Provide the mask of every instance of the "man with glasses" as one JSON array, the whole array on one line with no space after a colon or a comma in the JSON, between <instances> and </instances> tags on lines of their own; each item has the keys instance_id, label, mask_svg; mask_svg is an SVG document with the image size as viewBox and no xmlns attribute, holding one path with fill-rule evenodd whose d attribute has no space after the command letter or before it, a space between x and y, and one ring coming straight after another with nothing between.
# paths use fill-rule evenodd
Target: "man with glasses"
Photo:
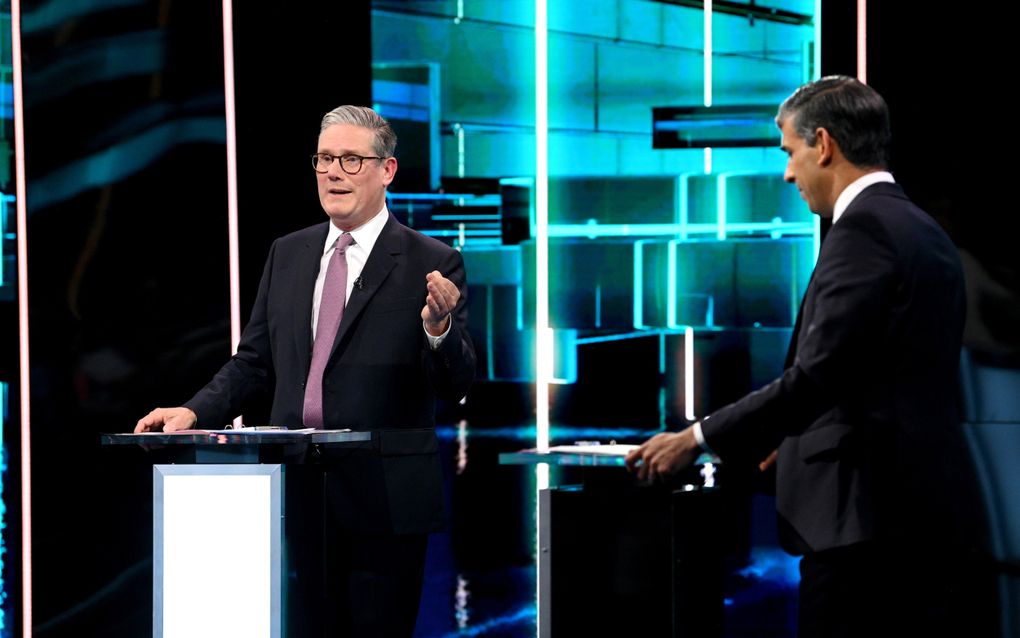
<instances>
[{"instance_id":1,"label":"man with glasses","mask_svg":"<svg viewBox=\"0 0 1020 638\"><path fill-rule=\"evenodd\" d=\"M426 429L422 444L406 449L386 449L377 454L350 455L329 466L324 485L328 524L334 531L327 543L329 585L311 595L338 613L326 618L327 635L362 636L412 636L418 611L428 533L443 528L444 516L438 449L433 428L436 397L455 402L464 397L474 376L475 354L467 330L465 270L459 251L401 225L386 209L385 194L397 171L396 137L388 123L370 108L343 105L325 115L311 163L316 175L320 202L330 221L279 238L271 248L250 320L233 358L183 407L156 409L137 423L136 431L219 428L241 413L248 400L263 392L273 393L271 425L354 430Z\"/></svg>"}]
</instances>

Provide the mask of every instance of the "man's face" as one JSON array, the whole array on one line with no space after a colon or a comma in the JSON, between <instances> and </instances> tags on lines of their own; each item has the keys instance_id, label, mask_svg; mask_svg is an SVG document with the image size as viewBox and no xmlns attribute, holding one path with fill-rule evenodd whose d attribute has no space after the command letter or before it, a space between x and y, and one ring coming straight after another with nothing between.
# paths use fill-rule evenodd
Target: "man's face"
<instances>
[{"instance_id":1,"label":"man's face","mask_svg":"<svg viewBox=\"0 0 1020 638\"><path fill-rule=\"evenodd\" d=\"M794 128L796 115L785 118L781 128L782 134L781 148L787 153L788 157L784 180L789 183L794 183L811 211L823 217L831 217L835 203L831 198L831 177L824 169L820 146L816 140L816 146L808 146L807 142L797 134Z\"/></svg>"},{"instance_id":2,"label":"man's face","mask_svg":"<svg viewBox=\"0 0 1020 638\"><path fill-rule=\"evenodd\" d=\"M358 174L349 175L341 169L339 159L333 162L326 173L316 173L320 203L334 225L345 231L349 231L365 223L382 209L385 198L385 188L393 179L398 165L395 157L382 160L365 159ZM370 158L377 155L373 149L374 133L369 129L347 124L337 124L328 127L319 134L317 153L329 153L335 157L352 154Z\"/></svg>"}]
</instances>

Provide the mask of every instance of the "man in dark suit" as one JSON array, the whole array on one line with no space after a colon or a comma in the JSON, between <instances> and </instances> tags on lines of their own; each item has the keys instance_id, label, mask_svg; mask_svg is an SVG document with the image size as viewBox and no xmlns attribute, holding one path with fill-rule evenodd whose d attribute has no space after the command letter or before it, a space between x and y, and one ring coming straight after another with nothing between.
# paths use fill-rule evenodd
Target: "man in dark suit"
<instances>
[{"instance_id":1,"label":"man in dark suit","mask_svg":"<svg viewBox=\"0 0 1020 638\"><path fill-rule=\"evenodd\" d=\"M629 455L627 462L641 479L655 481L679 471L705 450L718 454L724 463L773 462L769 452L778 448L776 487L781 542L788 551L802 555L799 636L863 636L905 631L897 635L939 635L953 627L964 631L969 592L960 583L972 573L966 550L976 534L980 512L959 424L957 377L965 304L962 271L954 245L936 223L906 197L887 170L890 129L886 104L877 92L853 79L837 75L804 85L783 103L776 119L788 159L785 180L796 185L812 212L833 220L800 309L784 374L770 384L679 432L658 434Z\"/></svg>"},{"instance_id":2,"label":"man in dark suit","mask_svg":"<svg viewBox=\"0 0 1020 638\"><path fill-rule=\"evenodd\" d=\"M139 421L135 431L223 428L256 394L273 393L271 424L285 427L366 430L419 430L417 435L383 438L378 453L348 455L329 466L325 484L329 523L341 537L327 544L334 564L330 575L342 599L333 602L344 609L336 628L346 636L411 636L419 604L427 535L443 526L441 478L434 427L435 397L456 401L464 397L474 376L475 358L467 328L465 272L460 252L400 225L386 210L385 193L397 170L396 137L388 123L369 108L343 105L323 117L317 151L312 157L322 207L331 220L278 239L271 248L252 313L235 354L206 387L180 408L158 408Z\"/></svg>"}]
</instances>

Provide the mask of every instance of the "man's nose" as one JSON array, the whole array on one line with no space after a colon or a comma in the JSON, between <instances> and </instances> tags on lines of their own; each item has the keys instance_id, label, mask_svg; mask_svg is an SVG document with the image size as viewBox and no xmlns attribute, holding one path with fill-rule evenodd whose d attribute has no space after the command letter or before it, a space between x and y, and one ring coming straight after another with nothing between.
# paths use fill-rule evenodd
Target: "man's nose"
<instances>
[{"instance_id":1,"label":"man's nose","mask_svg":"<svg viewBox=\"0 0 1020 638\"><path fill-rule=\"evenodd\" d=\"M328 176L332 179L341 178L345 177L346 175L340 166L340 158L334 158L327 171Z\"/></svg>"},{"instance_id":2,"label":"man's nose","mask_svg":"<svg viewBox=\"0 0 1020 638\"><path fill-rule=\"evenodd\" d=\"M789 164L786 167L783 178L785 182L790 183L795 183L795 176Z\"/></svg>"}]
</instances>

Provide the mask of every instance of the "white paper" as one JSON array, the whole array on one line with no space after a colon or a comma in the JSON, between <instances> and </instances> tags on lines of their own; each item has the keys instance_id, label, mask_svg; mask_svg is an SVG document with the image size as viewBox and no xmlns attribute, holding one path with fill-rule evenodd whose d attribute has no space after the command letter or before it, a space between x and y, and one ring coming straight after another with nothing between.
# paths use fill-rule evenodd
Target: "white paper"
<instances>
[{"instance_id":1,"label":"white paper","mask_svg":"<svg viewBox=\"0 0 1020 638\"><path fill-rule=\"evenodd\" d=\"M570 445L550 446L549 453L587 454L620 457L624 457L631 451L639 447L638 445L630 444L619 444L589 445Z\"/></svg>"}]
</instances>

